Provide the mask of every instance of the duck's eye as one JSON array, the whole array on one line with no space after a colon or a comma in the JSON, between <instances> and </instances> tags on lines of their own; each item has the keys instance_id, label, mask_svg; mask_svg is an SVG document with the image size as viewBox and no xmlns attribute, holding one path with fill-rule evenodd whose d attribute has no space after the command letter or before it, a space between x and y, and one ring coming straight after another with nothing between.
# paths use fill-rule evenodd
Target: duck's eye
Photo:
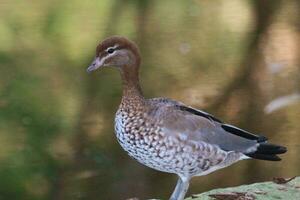
<instances>
[{"instance_id":1,"label":"duck's eye","mask_svg":"<svg viewBox=\"0 0 300 200\"><path fill-rule=\"evenodd\" d=\"M108 48L107 51L110 55L111 54L116 50L113 48Z\"/></svg>"}]
</instances>

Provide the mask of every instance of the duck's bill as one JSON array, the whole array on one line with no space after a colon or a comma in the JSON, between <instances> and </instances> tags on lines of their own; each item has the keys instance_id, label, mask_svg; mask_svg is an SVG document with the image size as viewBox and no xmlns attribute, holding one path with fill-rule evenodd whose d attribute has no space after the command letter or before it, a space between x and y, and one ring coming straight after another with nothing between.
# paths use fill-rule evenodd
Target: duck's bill
<instances>
[{"instance_id":1,"label":"duck's bill","mask_svg":"<svg viewBox=\"0 0 300 200\"><path fill-rule=\"evenodd\" d=\"M89 73L96 70L97 69L103 65L103 63L100 59L99 57L96 57L92 63L87 69L88 74Z\"/></svg>"}]
</instances>

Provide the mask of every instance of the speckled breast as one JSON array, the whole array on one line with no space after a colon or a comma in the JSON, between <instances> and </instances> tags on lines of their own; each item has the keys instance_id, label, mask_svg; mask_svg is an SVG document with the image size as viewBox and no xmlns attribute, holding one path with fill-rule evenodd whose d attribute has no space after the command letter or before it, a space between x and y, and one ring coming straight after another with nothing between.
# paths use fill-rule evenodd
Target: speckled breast
<instances>
[{"instance_id":1,"label":"speckled breast","mask_svg":"<svg viewBox=\"0 0 300 200\"><path fill-rule=\"evenodd\" d=\"M155 126L146 122L144 114L134 113L135 112L128 113L120 110L116 113L115 120L115 131L118 141L124 150L132 157L141 163L149 167L153 168L157 170L168 172L174 172L167 169L163 166L164 153L162 153L166 151L166 148L162 146L162 139L163 135L159 127Z\"/></svg>"}]
</instances>

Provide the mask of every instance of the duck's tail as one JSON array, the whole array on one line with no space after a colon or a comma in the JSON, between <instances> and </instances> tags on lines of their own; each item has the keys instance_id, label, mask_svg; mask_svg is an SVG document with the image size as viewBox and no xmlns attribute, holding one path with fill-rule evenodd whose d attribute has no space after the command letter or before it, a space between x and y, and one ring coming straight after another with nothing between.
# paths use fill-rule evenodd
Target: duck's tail
<instances>
[{"instance_id":1,"label":"duck's tail","mask_svg":"<svg viewBox=\"0 0 300 200\"><path fill-rule=\"evenodd\" d=\"M247 156L256 159L274 161L279 161L282 159L276 154L285 154L283 153L287 152L287 148L283 146L268 143L265 141L261 141L263 142L259 142L259 146L257 147L256 151L250 153L244 154Z\"/></svg>"}]
</instances>

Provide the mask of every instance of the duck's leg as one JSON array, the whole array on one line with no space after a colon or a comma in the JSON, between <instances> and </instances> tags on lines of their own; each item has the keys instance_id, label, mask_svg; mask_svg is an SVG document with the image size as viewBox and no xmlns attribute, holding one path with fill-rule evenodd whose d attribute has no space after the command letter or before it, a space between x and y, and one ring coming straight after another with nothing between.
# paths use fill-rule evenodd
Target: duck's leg
<instances>
[{"instance_id":1,"label":"duck's leg","mask_svg":"<svg viewBox=\"0 0 300 200\"><path fill-rule=\"evenodd\" d=\"M188 189L189 185L189 180L190 180L189 178L185 178L183 179L180 177L178 177L178 179L175 189L172 194L169 200L183 200Z\"/></svg>"}]
</instances>

